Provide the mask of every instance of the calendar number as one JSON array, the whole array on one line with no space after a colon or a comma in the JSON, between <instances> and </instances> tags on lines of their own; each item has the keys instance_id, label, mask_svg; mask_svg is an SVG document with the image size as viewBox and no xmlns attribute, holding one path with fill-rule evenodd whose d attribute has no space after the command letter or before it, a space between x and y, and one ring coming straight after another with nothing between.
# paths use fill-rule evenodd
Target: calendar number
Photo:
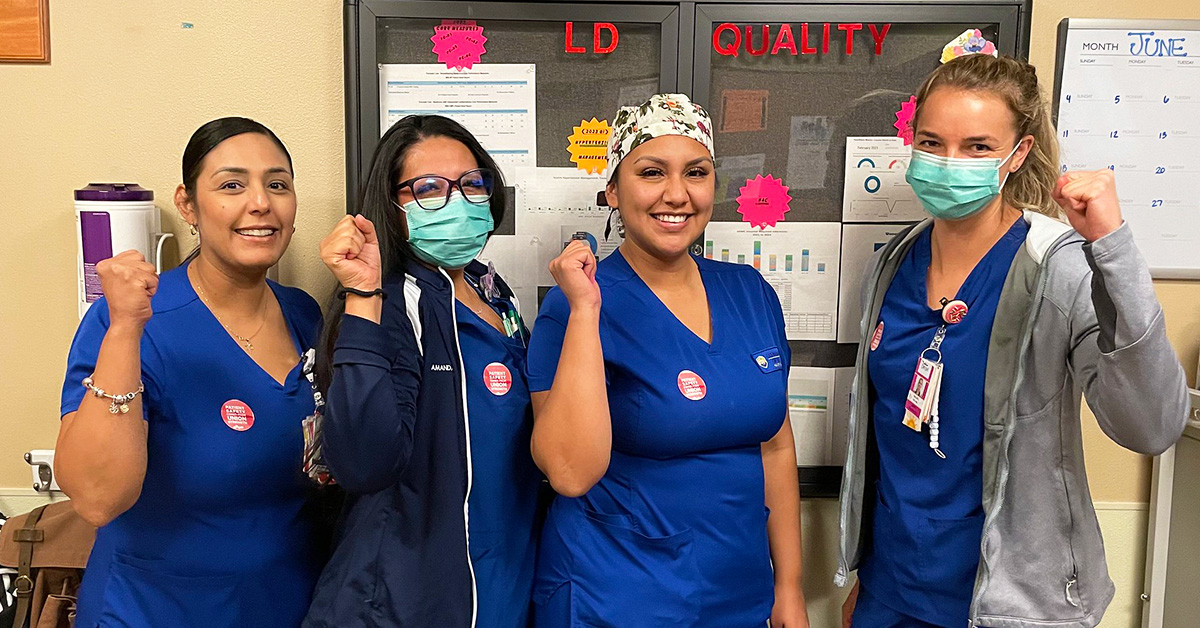
<instances>
[{"instance_id":1,"label":"calendar number","mask_svg":"<svg viewBox=\"0 0 1200 628\"><path fill-rule=\"evenodd\" d=\"M1164 96L1163 99L1163 103L1166 104L1170 102L1170 100L1169 96Z\"/></svg>"},{"instance_id":2,"label":"calendar number","mask_svg":"<svg viewBox=\"0 0 1200 628\"><path fill-rule=\"evenodd\" d=\"M1165 174L1166 170L1165 168L1160 166L1155 169L1155 174L1158 175Z\"/></svg>"},{"instance_id":3,"label":"calendar number","mask_svg":"<svg viewBox=\"0 0 1200 628\"><path fill-rule=\"evenodd\" d=\"M1159 207L1163 205L1163 200L1159 199L1154 199L1156 200L1152 200L1151 207L1155 208Z\"/></svg>"},{"instance_id":4,"label":"calendar number","mask_svg":"<svg viewBox=\"0 0 1200 628\"><path fill-rule=\"evenodd\" d=\"M1159 139L1166 139L1168 134L1166 134L1168 133L1164 131L1159 134Z\"/></svg>"},{"instance_id":5,"label":"calendar number","mask_svg":"<svg viewBox=\"0 0 1200 628\"><path fill-rule=\"evenodd\" d=\"M1116 139L1120 136L1118 136L1118 131L1112 131L1109 135L1110 138Z\"/></svg>"},{"instance_id":6,"label":"calendar number","mask_svg":"<svg viewBox=\"0 0 1200 628\"><path fill-rule=\"evenodd\" d=\"M1068 94L1065 97L1066 102L1070 103L1072 99L1072 96Z\"/></svg>"},{"instance_id":7,"label":"calendar number","mask_svg":"<svg viewBox=\"0 0 1200 628\"><path fill-rule=\"evenodd\" d=\"M1062 135L1065 139L1066 138L1069 136L1069 130L1063 130Z\"/></svg>"},{"instance_id":8,"label":"calendar number","mask_svg":"<svg viewBox=\"0 0 1200 628\"><path fill-rule=\"evenodd\" d=\"M1121 99L1119 94L1114 97L1114 104L1119 104Z\"/></svg>"}]
</instances>

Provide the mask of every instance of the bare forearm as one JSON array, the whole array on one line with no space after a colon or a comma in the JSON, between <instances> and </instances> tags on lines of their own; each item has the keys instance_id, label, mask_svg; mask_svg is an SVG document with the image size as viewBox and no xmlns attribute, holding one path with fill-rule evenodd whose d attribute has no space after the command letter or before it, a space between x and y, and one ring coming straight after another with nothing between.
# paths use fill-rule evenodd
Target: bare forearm
<instances>
[{"instance_id":1,"label":"bare forearm","mask_svg":"<svg viewBox=\"0 0 1200 628\"><path fill-rule=\"evenodd\" d=\"M146 428L141 394L128 404L128 413L110 413L110 399L96 397L89 392L84 398L77 411L64 417L56 446L55 473L58 482L83 517L94 525L103 525L129 508L139 496L146 469ZM137 390L141 382L140 342L141 327L115 325L109 328L101 345L93 378L94 385L111 394L123 394Z\"/></svg>"},{"instance_id":2,"label":"bare forearm","mask_svg":"<svg viewBox=\"0 0 1200 628\"><path fill-rule=\"evenodd\" d=\"M573 311L569 318L553 386L540 400L535 400L535 421L532 442L534 460L560 494L574 497L586 493L606 472L611 454L612 434L605 378L603 353L598 332L599 313L598 309Z\"/></svg>"},{"instance_id":3,"label":"bare forearm","mask_svg":"<svg viewBox=\"0 0 1200 628\"><path fill-rule=\"evenodd\" d=\"M790 421L785 420L783 427L775 437L763 446L763 457L766 505L772 511L768 521L768 534L771 558L774 567L776 586L800 589L802 576L800 509L800 500L794 442Z\"/></svg>"}]
</instances>

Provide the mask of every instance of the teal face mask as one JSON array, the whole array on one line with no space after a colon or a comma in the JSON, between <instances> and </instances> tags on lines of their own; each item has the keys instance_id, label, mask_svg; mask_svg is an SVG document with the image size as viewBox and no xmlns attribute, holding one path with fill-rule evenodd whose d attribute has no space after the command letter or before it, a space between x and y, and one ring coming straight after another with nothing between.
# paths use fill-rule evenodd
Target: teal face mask
<instances>
[{"instance_id":1,"label":"teal face mask","mask_svg":"<svg viewBox=\"0 0 1200 628\"><path fill-rule=\"evenodd\" d=\"M479 202L471 202L458 191L453 191L444 207L434 210L426 210L420 207L415 200L404 204L401 208L406 214L410 243L418 257L427 262L444 268L455 269L464 267L476 257L486 244L488 235L495 228L488 197L475 197Z\"/></svg>"},{"instance_id":2,"label":"teal face mask","mask_svg":"<svg viewBox=\"0 0 1200 628\"><path fill-rule=\"evenodd\" d=\"M957 158L943 157L914 149L906 174L906 179L925 208L934 218L950 220L964 219L985 207L1001 192L1004 183L999 180L998 170L1019 149L1019 142L1006 158Z\"/></svg>"}]
</instances>

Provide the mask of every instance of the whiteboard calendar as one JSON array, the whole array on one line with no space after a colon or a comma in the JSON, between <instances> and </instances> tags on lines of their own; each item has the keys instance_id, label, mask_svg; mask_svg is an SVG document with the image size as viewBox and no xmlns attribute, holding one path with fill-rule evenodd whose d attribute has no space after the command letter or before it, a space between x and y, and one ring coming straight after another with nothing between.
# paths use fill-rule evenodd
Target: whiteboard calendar
<instances>
[{"instance_id":1,"label":"whiteboard calendar","mask_svg":"<svg viewBox=\"0 0 1200 628\"><path fill-rule=\"evenodd\" d=\"M1200 278L1200 196L1194 186L1200 175L1200 21L1114 20L1067 19L1059 26L1055 108L1063 171L1110 169L1115 173L1122 211L1155 278Z\"/></svg>"}]
</instances>

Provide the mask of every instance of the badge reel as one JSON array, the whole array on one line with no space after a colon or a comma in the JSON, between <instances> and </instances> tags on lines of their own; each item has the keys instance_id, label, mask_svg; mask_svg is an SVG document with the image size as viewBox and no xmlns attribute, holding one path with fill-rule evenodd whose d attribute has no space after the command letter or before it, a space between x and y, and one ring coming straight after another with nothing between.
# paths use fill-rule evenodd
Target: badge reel
<instances>
[{"instance_id":1,"label":"badge reel","mask_svg":"<svg viewBox=\"0 0 1200 628\"><path fill-rule=\"evenodd\" d=\"M314 412L303 419L301 423L304 443L302 471L316 484L323 486L337 483L324 460L322 449L324 399L315 382L315 350L309 348L302 357L302 374L309 381L314 397Z\"/></svg>"},{"instance_id":2,"label":"badge reel","mask_svg":"<svg viewBox=\"0 0 1200 628\"><path fill-rule=\"evenodd\" d=\"M944 374L944 368L940 347L945 338L948 326L963 321L969 308L963 301L942 299L942 314L943 323L937 330L929 346L923 350L919 358L905 403L904 425L917 432L922 431L924 424L929 423L929 446L941 459L946 459L946 455L940 450L940 416L939 412L940 392Z\"/></svg>"}]
</instances>

